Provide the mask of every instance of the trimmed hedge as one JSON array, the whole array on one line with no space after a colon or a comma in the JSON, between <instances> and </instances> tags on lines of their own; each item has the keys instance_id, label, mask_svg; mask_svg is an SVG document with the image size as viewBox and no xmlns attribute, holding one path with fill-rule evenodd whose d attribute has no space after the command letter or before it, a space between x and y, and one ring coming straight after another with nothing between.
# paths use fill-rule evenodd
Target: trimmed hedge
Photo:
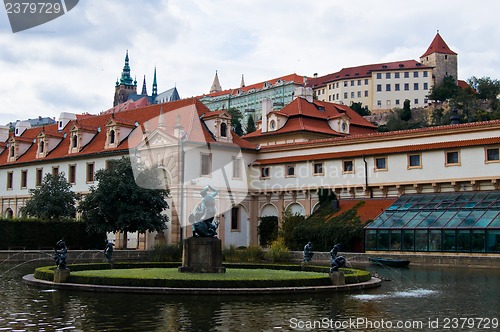
<instances>
[{"instance_id":1,"label":"trimmed hedge","mask_svg":"<svg viewBox=\"0 0 500 332\"><path fill-rule=\"evenodd\" d=\"M102 285L125 286L160 287L166 287L185 288L189 287L216 288L244 287L248 288L257 287L290 287L331 285L331 281L328 275L329 268L324 266L279 265L277 264L244 264L230 263L223 265L228 268L243 269L262 269L315 272L320 273L325 273L325 275L294 279L244 280L233 279L227 280L207 280L199 279L195 280L175 279L119 278L114 278L98 276L94 277L70 275L67 282L72 283L81 283ZM113 264L113 269L157 268L177 268L182 263L176 262L164 262L160 263L142 262L140 263L117 263ZM371 276L369 272L361 270L351 269L341 269L345 274L346 284L364 282L370 280ZM110 269L110 265L105 263L93 263L89 264L76 264L68 266L71 271L98 270ZM34 274L35 278L44 280L53 281L55 266L40 267L36 269Z\"/></svg>"},{"instance_id":2,"label":"trimmed hedge","mask_svg":"<svg viewBox=\"0 0 500 332\"><path fill-rule=\"evenodd\" d=\"M95 249L103 247L106 236L105 234L91 234L87 233L85 223L78 221L48 221L37 219L0 219L0 249L19 248L30 249L53 248L59 239L64 238L69 249Z\"/></svg>"}]
</instances>

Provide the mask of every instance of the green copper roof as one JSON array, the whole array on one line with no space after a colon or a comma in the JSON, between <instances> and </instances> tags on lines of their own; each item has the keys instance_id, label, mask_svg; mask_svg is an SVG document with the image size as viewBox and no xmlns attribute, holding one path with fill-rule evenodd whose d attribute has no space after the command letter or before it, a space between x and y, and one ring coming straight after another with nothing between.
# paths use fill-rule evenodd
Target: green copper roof
<instances>
[{"instance_id":1,"label":"green copper roof","mask_svg":"<svg viewBox=\"0 0 500 332\"><path fill-rule=\"evenodd\" d=\"M130 71L129 60L128 51L127 49L125 60L125 62L120 80L120 84L123 85L133 86L133 80L131 76L130 75Z\"/></svg>"}]
</instances>

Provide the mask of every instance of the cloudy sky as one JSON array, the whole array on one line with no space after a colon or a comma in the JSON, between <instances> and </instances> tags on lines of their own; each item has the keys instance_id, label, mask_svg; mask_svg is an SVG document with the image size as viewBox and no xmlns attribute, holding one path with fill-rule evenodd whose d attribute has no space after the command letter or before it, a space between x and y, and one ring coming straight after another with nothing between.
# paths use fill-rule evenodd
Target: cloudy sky
<instances>
[{"instance_id":1,"label":"cloudy sky","mask_svg":"<svg viewBox=\"0 0 500 332\"><path fill-rule=\"evenodd\" d=\"M129 51L132 76L136 76L140 87L145 74L150 94L153 71L156 65L160 92L176 85L182 98L208 93L217 69L223 89L238 87L243 73L246 83L250 84L292 73L311 76L315 73L323 75L348 67L378 62L417 59L424 53L438 29L450 48L459 54L459 79L466 79L474 75L500 79L500 1L426 0L355 0L347 1L325 0L306 1L290 0L154 0L148 1L126 0L81 0L75 8L63 16L43 25L13 34L4 8L0 8L0 123L43 116L58 117L61 112L98 113L112 106L115 82L122 70L125 52Z\"/></svg>"}]
</instances>

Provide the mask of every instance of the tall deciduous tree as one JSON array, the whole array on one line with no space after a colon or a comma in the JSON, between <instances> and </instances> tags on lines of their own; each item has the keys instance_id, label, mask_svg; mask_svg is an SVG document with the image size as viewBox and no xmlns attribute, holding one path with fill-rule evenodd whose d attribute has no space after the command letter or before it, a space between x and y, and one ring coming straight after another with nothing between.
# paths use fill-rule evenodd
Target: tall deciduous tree
<instances>
[{"instance_id":1,"label":"tall deciduous tree","mask_svg":"<svg viewBox=\"0 0 500 332\"><path fill-rule=\"evenodd\" d=\"M87 225L88 231L103 232L123 232L126 237L127 232L161 231L166 228L167 216L162 213L168 206L166 200L168 189L162 189L157 170L153 168L143 169L138 182L141 186L137 185L129 158L109 161L108 169L100 170L96 173L97 187L92 187L89 194L85 196L78 209ZM148 188L159 188L157 189L146 189Z\"/></svg>"},{"instance_id":2,"label":"tall deciduous tree","mask_svg":"<svg viewBox=\"0 0 500 332\"><path fill-rule=\"evenodd\" d=\"M488 100L490 101L490 106L493 110L496 108L498 101L497 99L500 94L500 81L486 77L478 78L474 76L467 81L477 92L477 96L479 99Z\"/></svg>"},{"instance_id":3,"label":"tall deciduous tree","mask_svg":"<svg viewBox=\"0 0 500 332\"><path fill-rule=\"evenodd\" d=\"M41 186L38 188L30 190L31 198L21 210L22 213L27 215L43 219L52 220L62 218L70 218L75 217L76 211L75 203L79 196L71 190L71 186L67 181L63 173L55 175L48 174L44 177Z\"/></svg>"}]
</instances>

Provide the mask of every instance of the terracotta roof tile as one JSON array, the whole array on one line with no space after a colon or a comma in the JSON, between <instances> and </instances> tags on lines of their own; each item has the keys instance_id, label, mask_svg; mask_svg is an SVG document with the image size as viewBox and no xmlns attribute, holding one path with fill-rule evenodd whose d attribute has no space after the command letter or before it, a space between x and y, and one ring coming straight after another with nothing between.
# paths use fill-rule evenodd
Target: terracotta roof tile
<instances>
[{"instance_id":1,"label":"terracotta roof tile","mask_svg":"<svg viewBox=\"0 0 500 332\"><path fill-rule=\"evenodd\" d=\"M231 89L227 89L222 91L203 95L197 98L209 97L213 97L225 95L236 95L240 93L246 93L250 90L254 89L259 90L264 88L266 83L274 85L279 81L290 82L294 82L297 84L304 84L304 76L298 75L294 73L269 80L268 80L243 87Z\"/></svg>"},{"instance_id":2,"label":"terracotta roof tile","mask_svg":"<svg viewBox=\"0 0 500 332\"><path fill-rule=\"evenodd\" d=\"M367 78L372 76L372 72L381 71L398 70L419 69L432 68L424 65L415 60L404 60L402 61L390 62L364 65L355 67L344 68L337 72L311 79L310 79L306 85L314 88L326 85L327 83L339 80Z\"/></svg>"},{"instance_id":3,"label":"terracotta roof tile","mask_svg":"<svg viewBox=\"0 0 500 332\"><path fill-rule=\"evenodd\" d=\"M396 196L395 198L380 199L376 198L363 200L359 199L345 199L339 200L339 211L333 214L333 216L337 216L347 211L355 206L361 202L365 202L357 209L357 214L362 222L366 223L373 220L380 214L397 200Z\"/></svg>"},{"instance_id":4,"label":"terracotta roof tile","mask_svg":"<svg viewBox=\"0 0 500 332\"><path fill-rule=\"evenodd\" d=\"M0 166L31 162L34 161L41 162L60 158L86 156L106 152L118 152L125 153L129 147L129 140L124 140L118 147L105 149L106 134L105 125L111 118L111 114L102 114L84 118L71 122L58 134L67 136L47 156L41 159L36 159L36 144L31 147L14 162L7 162L6 150L0 154ZM145 130L151 131L158 127L158 119L160 112L160 108L163 108L168 131L173 134L173 129L177 121L177 115L181 115L181 124L184 128L188 141L203 142L211 144L218 144L203 124L198 125L200 115L209 112L208 108L195 98L191 98L160 104L152 105L137 109L120 112L120 119L128 123L137 123ZM92 130L96 135L80 152L68 154L70 141L70 131L73 125ZM32 128L26 130L21 137L15 137L15 139L32 142L42 128ZM245 141L236 135L234 142L243 148L254 149L255 145ZM43 127L48 132L58 133L57 123Z\"/></svg>"},{"instance_id":5,"label":"terracotta roof tile","mask_svg":"<svg viewBox=\"0 0 500 332\"><path fill-rule=\"evenodd\" d=\"M448 54L456 55L457 53L453 52L448 46L440 35L441 34L437 33L427 50L421 57L421 58L429 55L433 53L437 53Z\"/></svg>"}]
</instances>

